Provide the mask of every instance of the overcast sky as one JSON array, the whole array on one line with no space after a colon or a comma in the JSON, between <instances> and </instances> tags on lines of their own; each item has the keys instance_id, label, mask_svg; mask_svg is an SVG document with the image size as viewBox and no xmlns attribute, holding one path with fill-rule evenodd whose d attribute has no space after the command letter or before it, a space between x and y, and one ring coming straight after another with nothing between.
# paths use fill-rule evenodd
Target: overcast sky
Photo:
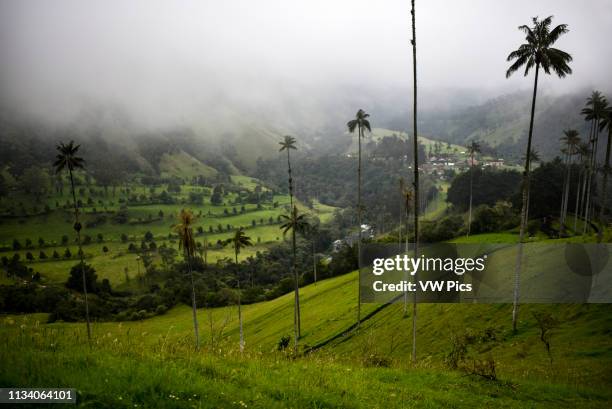
<instances>
[{"instance_id":1,"label":"overcast sky","mask_svg":"<svg viewBox=\"0 0 612 409\"><path fill-rule=\"evenodd\" d=\"M27 107L38 109L56 109L76 97L115 101L136 110L163 109L179 112L206 102L263 104L279 95L301 96L311 91L323 95L334 92L336 86L386 89L411 85L410 0L309 0L109 1L62 0L46 1L0 0L0 93ZM558 41L557 46L573 55L574 75L562 81L546 79L542 86L564 91L577 87L610 88L612 68L609 40L612 36L612 1L530 0L467 0L463 1L417 0L417 27L419 83L424 88L474 88L485 91L502 92L532 85L521 73L509 80L505 79L506 55L525 40L517 25L530 23L531 16L555 15L553 24L568 23L570 32Z\"/></svg>"}]
</instances>

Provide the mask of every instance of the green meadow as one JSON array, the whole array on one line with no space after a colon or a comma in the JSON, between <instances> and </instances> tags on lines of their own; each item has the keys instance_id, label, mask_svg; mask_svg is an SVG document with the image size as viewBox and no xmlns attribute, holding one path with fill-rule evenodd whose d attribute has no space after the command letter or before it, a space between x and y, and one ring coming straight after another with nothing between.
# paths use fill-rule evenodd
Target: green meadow
<instances>
[{"instance_id":1,"label":"green meadow","mask_svg":"<svg viewBox=\"0 0 612 409\"><path fill-rule=\"evenodd\" d=\"M186 307L177 307L160 316L138 322L94 323L92 349L88 347L83 323L45 323L45 314L3 317L0 326L3 347L0 352L3 364L12 370L0 373L0 382L6 386L33 385L76 387L82 407L258 407L346 407L350 408L455 407L608 407L612 396L608 386L612 380L611 318L609 305L524 306L518 335L510 331L510 305L461 305L423 304L418 307L418 327L419 363L413 366L409 361L411 315L404 313L402 303L386 306L364 304L363 313L370 317L364 320L359 330L351 329L355 314L356 272L303 287L302 291L303 333L298 356L290 350L278 351L277 344L281 336L291 334L293 315L292 293L271 301L243 307L246 349L239 353L236 307L199 310L203 348L197 352L193 349L191 311ZM490 380L458 370L449 370L445 362L452 348L452 337L463 333L488 334L491 339L478 345L476 356L493 357L498 380ZM552 363L539 339L539 330L531 314L547 310L560 321L551 339Z\"/></svg>"},{"instance_id":2,"label":"green meadow","mask_svg":"<svg viewBox=\"0 0 612 409\"><path fill-rule=\"evenodd\" d=\"M210 189L181 184L181 192L173 195L178 204L142 203L126 206L127 220L123 223L114 222L113 217L127 198L127 194L118 188L114 197L110 188L105 195L100 187L96 187L93 192L86 188L79 197L82 202L100 202L97 207L84 205L81 209L82 235L90 237L90 242L82 245L86 262L94 265L100 279L109 279L112 285L118 288L134 287L138 283L126 281L145 271L138 254L127 250L131 243L139 249L146 233L151 233L157 246L164 245L178 249L178 242L173 229L178 221L178 215L182 209L190 209L195 217L196 240L201 243L206 239L209 244L207 259L212 263L225 258L234 259L233 249L217 244L229 238L237 228L243 228L252 239L254 246L243 249L238 258L242 260L264 250L271 244L279 243L286 239L280 229L279 215L286 214L289 201L288 195L274 195L271 203L257 204L235 204L238 197L235 193L225 194L222 205L211 205L210 200ZM2 218L0 226L0 256L12 257L16 254L32 268L41 274L43 283L65 283L70 268L78 263L78 249L74 240L73 221L73 211L60 205L71 198L66 194L56 194L41 200L36 209L26 209L25 214ZM332 218L336 208L315 201L311 210L298 203L300 210L318 218L323 224ZM20 204L31 202L31 197L19 193L9 199L4 199L0 204L0 209L7 211L21 208ZM262 184L259 180L246 176L234 175L230 178L236 187L251 191ZM131 183L129 191L148 196L165 190L167 185L151 189ZM189 203L188 198L191 192L203 193L203 202L199 204ZM13 240L18 240L22 248L13 250ZM155 252L151 259L159 264L162 260ZM3 275L0 282L10 283L14 280ZM50 206L47 212L42 211L43 205ZM65 257L66 248L70 251L71 257ZM26 257L29 252L33 256L32 261ZM45 253L46 258L40 258L40 251ZM63 244L62 237L67 236L68 241ZM53 252L58 252L59 257L53 258ZM26 248L26 240L32 243ZM106 220L100 224L100 218Z\"/></svg>"},{"instance_id":3,"label":"green meadow","mask_svg":"<svg viewBox=\"0 0 612 409\"><path fill-rule=\"evenodd\" d=\"M612 399L608 386L612 381L611 311L609 305L523 305L517 334L511 332L511 304L419 304L417 326L418 362L410 362L412 308L403 304L362 304L362 324L356 329L357 272L352 272L300 288L302 334L296 351L291 340L287 347L279 349L282 339L293 335L293 292L268 301L242 306L246 350L240 353L237 305L198 309L202 347L197 352L193 346L192 310L182 303L160 315L137 321L94 321L92 345L88 345L84 323L47 322L48 314L3 315L0 319L0 359L8 370L0 372L0 384L10 386L76 387L81 407L127 407L198 408L239 407L355 408L456 407L608 407ZM210 243L208 263L233 257L233 248L216 245L242 226L255 243L240 253L241 260L286 239L280 230L278 216L286 212L289 196L275 194L269 204L239 204L235 193L226 194L221 205L210 205L211 190L185 184L175 196L176 204L142 203L124 205L127 195L84 192L82 202L101 201L95 209L92 205L82 207L83 234L92 240L83 246L85 261L95 267L99 279L107 278L116 290L147 291L146 283L132 279L145 272L138 253L128 250L131 243L138 248L148 233L155 244L178 248L178 240L172 233L180 209L192 209L197 242L205 239ZM71 229L73 213L61 204L68 196L55 195L43 201L51 210L3 218L0 230L1 255L17 255L41 275L42 285L64 285L71 267L77 263L77 248ZM435 223L449 211L445 196L450 184L440 181L438 194L427 206L421 218L426 223ZM517 243L517 228L505 231L452 238L453 243ZM527 240L531 243L594 242L594 236L573 235L562 239L551 239L539 231ZM554 318L556 324L550 335L550 356L545 348L536 317L543 313ZM332 220L337 209L315 201L311 209L299 204L300 208L326 223ZM233 175L232 185L251 191L262 185L256 178ZM469 368L486 363L493 366L494 378ZM4 210L18 208L23 198L18 195L2 203ZM134 184L129 189L150 196L168 186L150 190ZM202 204L188 203L190 191L204 194ZM112 218L123 207L127 221L117 224ZM514 259L513 253L501 250L496 259ZM163 264L161 255L152 251L152 263ZM450 363L458 350L462 355L459 365ZM2 276L2 284L16 284L16 279ZM527 284L534 271L526 270L524 279ZM17 250L11 249L16 238L22 246ZM72 257L64 257L68 248Z\"/></svg>"}]
</instances>

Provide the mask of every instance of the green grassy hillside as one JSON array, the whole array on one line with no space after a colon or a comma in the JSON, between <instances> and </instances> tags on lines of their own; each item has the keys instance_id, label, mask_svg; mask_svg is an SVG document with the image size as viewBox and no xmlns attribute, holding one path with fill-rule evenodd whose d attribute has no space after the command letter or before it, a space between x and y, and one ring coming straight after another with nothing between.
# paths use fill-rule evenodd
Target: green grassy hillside
<instances>
[{"instance_id":1,"label":"green grassy hillside","mask_svg":"<svg viewBox=\"0 0 612 409\"><path fill-rule=\"evenodd\" d=\"M192 156L183 151L172 154L164 154L161 158L159 165L160 173L160 177L177 177L192 178L197 176L212 177L216 176L218 174L217 170L204 164Z\"/></svg>"},{"instance_id":2,"label":"green grassy hillside","mask_svg":"<svg viewBox=\"0 0 612 409\"><path fill-rule=\"evenodd\" d=\"M162 341L154 353L138 347L138 343L145 335L135 334L130 338L102 338L91 351L82 340L38 329L29 328L23 331L37 341L25 343L12 339L0 353L4 365L10 365L11 372L0 371L0 383L7 386L38 384L61 386L69 385L77 389L78 400L82 407L109 408L283 408L433 408L444 407L463 408L486 407L512 408L581 407L607 407L609 394L587 388L567 387L539 382L521 383L493 382L467 377L455 372L444 372L423 368L416 368L408 371L390 368L369 368L347 365L327 356L311 356L294 361L282 352L268 358L248 353L241 355L235 352L215 353L196 353L185 347L176 348ZM45 337L53 341L68 339L61 344L40 341Z\"/></svg>"},{"instance_id":3,"label":"green grassy hillside","mask_svg":"<svg viewBox=\"0 0 612 409\"><path fill-rule=\"evenodd\" d=\"M371 133L366 133L366 137L375 140L381 140L383 137L397 135L399 138L404 139L409 138L408 134L404 132L382 128L373 128ZM441 153L446 154L458 154L467 157L466 153L466 147L460 145L452 144L451 143L450 148L446 142L441 142ZM439 141L426 136L420 135L417 140L428 150L430 146L432 146ZM346 152L350 153L357 151L357 142L355 138Z\"/></svg>"},{"instance_id":4,"label":"green grassy hillside","mask_svg":"<svg viewBox=\"0 0 612 409\"><path fill-rule=\"evenodd\" d=\"M275 351L281 336L292 334L293 295L289 294L271 301L243 307L246 349L242 356L237 350L238 336L236 307L198 310L204 348L199 353L193 352L193 329L189 307L176 307L164 315L138 322L94 324L94 348L88 351L83 323L44 324L44 314L3 317L0 331L7 344L0 352L3 364L13 368L10 372L2 371L0 381L4 385L44 384L50 386L74 385L80 390L82 399L97 402L112 402L109 407L140 405L162 407L437 407L441 406L464 407L496 406L503 407L606 407L612 398L608 388L612 380L612 322L610 305L527 305L522 307L518 335L510 331L511 305L468 305L423 304L418 306L417 344L419 361L415 367L409 363L411 316L404 313L402 302L380 309L380 305L364 304L361 311L366 318L358 330L347 331L356 320L356 272L301 288L303 337L300 350L318 347L310 354L292 360L289 353ZM498 382L447 369L445 361L450 351L453 335L472 334L487 339L477 344L474 357L489 356L495 361ZM533 312L551 313L560 322L551 339L552 365L540 340Z\"/></svg>"},{"instance_id":5,"label":"green grassy hillside","mask_svg":"<svg viewBox=\"0 0 612 409\"><path fill-rule=\"evenodd\" d=\"M87 262L93 265L100 279L108 278L114 287L124 288L127 284L125 268L133 279L144 266L136 260L139 254L129 250L130 244L139 248L144 237L150 231L157 246L165 245L178 248L176 237L170 236L177 221L177 216L183 208L191 209L195 216L196 241L201 242L206 239L210 243L208 257L209 262L233 256L233 251L217 244L232 235L236 228L243 227L255 244L241 252L240 259L249 257L273 244L283 240L279 217L286 212L285 206L289 203L288 195L274 195L272 202L258 205L240 200L237 193L229 192L224 195L222 204L211 205L211 189L184 184L180 186L180 192L172 194L175 204L154 203L150 200L151 196L168 190L167 184L151 188L134 183L128 185L131 197L142 194L146 199L126 206L128 196L122 188L104 190L96 185L93 189L78 188L77 200L82 200L81 219L84 226L82 233L83 237L89 236L91 241L82 245ZM35 208L23 207L19 204L32 202L31 196L19 193L0 202L0 213L7 216L0 219L0 257L11 258L16 254L36 271L41 273L43 283L64 283L71 269L78 261L78 249L74 240L73 217L68 194L54 193L41 199ZM262 182L248 176L234 175L230 178L233 185L244 191L253 192ZM322 222L328 221L336 208L315 203L314 209L308 209L299 203L300 210L319 217ZM163 166L166 172L182 172L191 166L189 161L173 161L170 167L169 162L178 155L167 156ZM191 193L202 194L201 203L191 203L189 197ZM122 207L126 217L122 223L114 219ZM159 264L161 259L157 252L151 251L152 260ZM196 174L202 174L201 163L194 160ZM3 275L0 279L4 283L9 283L13 280ZM15 239L20 243L21 249L13 249ZM64 256L67 248L71 254L70 258ZM34 257L31 261L26 258L28 252ZM16 209L16 214L8 215L8 211ZM59 258L53 258L54 252L58 252ZM132 280L130 285L135 286L136 282ZM47 258L41 258L42 251Z\"/></svg>"},{"instance_id":6,"label":"green grassy hillside","mask_svg":"<svg viewBox=\"0 0 612 409\"><path fill-rule=\"evenodd\" d=\"M496 341L487 346L487 351L493 353L501 378L541 377L578 384L612 383L612 342L610 330L612 326L611 308L607 305L565 305L547 306L525 305L521 311L520 332L515 336L510 331L511 305L466 305L424 304L419 306L417 343L421 360L429 367L443 368L445 355L451 350L451 336L468 331L479 333L490 330L495 333ZM360 331L350 331L322 347L322 351L333 353L349 361L363 361L373 354L391 359L393 365L407 366L410 354L411 306L405 315L403 302L385 308L363 322ZM324 281L301 289L303 337L301 341L303 348L317 346L346 331L356 320L357 277L356 272ZM267 353L274 351L281 336L293 334L293 293L268 302L243 306L247 349ZM171 340L189 340L192 335L191 310L186 307L179 307L162 316L128 325L136 332L147 332L151 337L147 342L156 342L156 337L163 336ZM238 344L238 327L236 307L201 310L200 317L207 324L202 326L202 338L210 343L210 321L212 313L213 335L231 346ZM545 347L541 342L533 313L546 310L561 322L552 339L553 367L549 367ZM98 333L119 336L124 329L116 323L104 323L96 325ZM381 306L374 304L364 304L361 311L364 316ZM61 324L72 329L78 324Z\"/></svg>"},{"instance_id":7,"label":"green grassy hillside","mask_svg":"<svg viewBox=\"0 0 612 409\"><path fill-rule=\"evenodd\" d=\"M422 131L454 143L466 145L473 140L480 140L495 148L498 154L506 158L520 163L520 158L524 155L525 143L529 125L530 113L527 103L531 97L530 92L518 91L488 100L478 105L450 111L446 114L438 114L433 118L423 121ZM560 155L559 135L562 135L564 129L583 129L584 119L579 113L590 90L581 90L573 93L555 95L545 91L539 91L535 109L534 132L534 150L538 152L541 158L548 160Z\"/></svg>"}]
</instances>

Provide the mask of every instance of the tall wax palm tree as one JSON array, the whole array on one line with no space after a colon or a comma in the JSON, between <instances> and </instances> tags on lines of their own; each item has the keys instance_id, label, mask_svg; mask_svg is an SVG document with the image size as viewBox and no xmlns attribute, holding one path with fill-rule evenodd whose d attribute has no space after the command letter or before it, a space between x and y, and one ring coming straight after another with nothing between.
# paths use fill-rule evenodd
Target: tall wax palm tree
<instances>
[{"instance_id":1,"label":"tall wax palm tree","mask_svg":"<svg viewBox=\"0 0 612 409\"><path fill-rule=\"evenodd\" d=\"M404 209L404 194L405 188L404 184L404 180L401 176L399 179L399 194L400 198L399 205L399 212L398 235L398 252L399 250L401 253L403 240L402 229ZM407 230L405 234L408 234Z\"/></svg>"},{"instance_id":2,"label":"tall wax palm tree","mask_svg":"<svg viewBox=\"0 0 612 409\"><path fill-rule=\"evenodd\" d=\"M232 244L234 249L235 261L236 268L239 268L238 260L238 256L243 248L253 245L251 238L245 234L243 228L238 228L235 232L233 236L224 242L225 245ZM239 271L237 270L238 303L239 331L240 337L239 344L241 353L244 351L244 339L243 324L241 312L241 303L240 284Z\"/></svg>"},{"instance_id":3,"label":"tall wax palm tree","mask_svg":"<svg viewBox=\"0 0 612 409\"><path fill-rule=\"evenodd\" d=\"M562 155L562 162L565 169L563 180L563 186L561 196L561 204L559 216L560 231L562 234L565 230L564 219L567 200L566 193L568 189L568 178L570 175L570 171L568 171L572 160L572 156L570 153L571 149L566 139L566 136L565 136L561 138L560 137L561 145L560 151Z\"/></svg>"},{"instance_id":4,"label":"tall wax palm tree","mask_svg":"<svg viewBox=\"0 0 612 409\"><path fill-rule=\"evenodd\" d=\"M73 140L67 144L60 142L56 147L58 153L55 161L53 165L57 173L61 173L66 168L68 171L71 185L71 189L73 201L74 217L74 223L73 227L77 235L78 251L80 259L80 264L83 282L83 287L85 303L85 310L88 340L91 344L91 327L89 313L88 296L86 279L84 265L84 260L80 233L82 228L79 218L79 212L78 203L76 197L73 172L77 169L84 169L84 160L80 157L76 156L81 145L75 145Z\"/></svg>"},{"instance_id":5,"label":"tall wax palm tree","mask_svg":"<svg viewBox=\"0 0 612 409\"><path fill-rule=\"evenodd\" d=\"M292 250L293 254L292 263L292 267L294 278L294 333L295 337L294 346L295 351L297 352L298 341L301 336L300 302L299 299L299 275L297 271L296 252L296 232L305 233L310 226L304 214L298 214L297 206L294 206L290 215L282 215L281 217L285 222L279 227L285 235L290 229L292 233Z\"/></svg>"},{"instance_id":6,"label":"tall wax palm tree","mask_svg":"<svg viewBox=\"0 0 612 409\"><path fill-rule=\"evenodd\" d=\"M522 25L518 28L526 34L526 43L521 44L518 49L508 54L507 61L514 61L505 74L507 78L520 69L525 66L524 76L527 76L530 70L535 67L535 75L528 137L522 185L522 206L519 242L515 272L513 304L513 331L516 332L517 324L521 265L522 261L523 245L527 221L526 221L530 170L530 155L532 142L534 117L539 73L541 68L546 74L551 74L552 69L561 79L572 72L568 64L572 59L571 55L552 46L562 35L568 32L567 24L560 24L551 30L552 15L540 21L536 16L532 20L533 26Z\"/></svg>"},{"instance_id":7,"label":"tall wax palm tree","mask_svg":"<svg viewBox=\"0 0 612 409\"><path fill-rule=\"evenodd\" d=\"M193 226L194 217L190 210L182 209L178 218L180 222L173 227L179 238L179 250L183 251L184 258L188 268L191 286L192 312L196 349L199 349L200 344L196 302L195 287L192 266L192 261L197 249L196 243L194 239Z\"/></svg>"},{"instance_id":8,"label":"tall wax palm tree","mask_svg":"<svg viewBox=\"0 0 612 409\"><path fill-rule=\"evenodd\" d=\"M598 91L593 91L590 97L587 98L586 107L580 112L585 116L585 120L591 122L590 142L591 146L589 169L589 173L586 180L586 197L584 207L584 217L585 221L583 233L586 233L589 222L592 213L591 210L591 188L595 175L595 171L597 167L597 154L599 134L599 123L604 116L607 108L607 99Z\"/></svg>"},{"instance_id":9,"label":"tall wax palm tree","mask_svg":"<svg viewBox=\"0 0 612 409\"><path fill-rule=\"evenodd\" d=\"M288 184L290 199L290 209L293 209L293 183L291 165L290 154L290 150L297 150L296 145L296 139L291 136L286 135L282 141L278 144L282 146L279 150L281 153L284 149L287 153L288 178Z\"/></svg>"},{"instance_id":10,"label":"tall wax palm tree","mask_svg":"<svg viewBox=\"0 0 612 409\"><path fill-rule=\"evenodd\" d=\"M539 162L540 162L540 157L538 152L534 150L532 150L530 154L530 163L533 164ZM527 198L527 207L525 215L525 218L528 222L529 218L530 200L530 191L528 191Z\"/></svg>"},{"instance_id":11,"label":"tall wax palm tree","mask_svg":"<svg viewBox=\"0 0 612 409\"><path fill-rule=\"evenodd\" d=\"M578 184L576 194L575 210L574 219L574 231L577 232L577 222L584 200L587 172L588 174L590 155L590 148L589 144L585 142L586 143L579 143L577 149L577 153L579 156L579 160L580 166Z\"/></svg>"},{"instance_id":12,"label":"tall wax palm tree","mask_svg":"<svg viewBox=\"0 0 612 409\"><path fill-rule=\"evenodd\" d=\"M408 236L409 221L410 211L412 203L413 192L408 189L402 188L402 210L405 214L405 229L406 233L404 254L408 254L409 237ZM404 314L407 314L408 304L408 293L406 290L404 293Z\"/></svg>"},{"instance_id":13,"label":"tall wax palm tree","mask_svg":"<svg viewBox=\"0 0 612 409\"><path fill-rule=\"evenodd\" d=\"M209 243L208 242L207 236L204 232L204 237L202 242L197 242L196 244L196 248L198 255L199 253L200 258L204 264L205 265L207 265L207 260ZM204 231L203 226L202 228L201 227L203 233Z\"/></svg>"},{"instance_id":14,"label":"tall wax palm tree","mask_svg":"<svg viewBox=\"0 0 612 409\"><path fill-rule=\"evenodd\" d=\"M471 231L472 214L473 192L473 180L474 162L474 158L477 153L481 153L481 149L480 144L476 141L472 141L468 148L468 152L470 156L470 187L469 206L468 219L467 234L468 238Z\"/></svg>"},{"instance_id":15,"label":"tall wax palm tree","mask_svg":"<svg viewBox=\"0 0 612 409\"><path fill-rule=\"evenodd\" d=\"M207 260L208 250L209 246L208 239L205 237L201 243L199 241L197 247L200 257L204 263L206 266L207 264Z\"/></svg>"},{"instance_id":16,"label":"tall wax palm tree","mask_svg":"<svg viewBox=\"0 0 612 409\"><path fill-rule=\"evenodd\" d=\"M605 213L607 202L607 195L608 191L607 187L608 181L608 176L611 172L610 161L612 138L612 107L608 107L600 122L600 132L607 128L608 134L607 139L605 159L603 170L602 193L602 199L599 218L602 225L601 232L603 232L603 228L605 225Z\"/></svg>"},{"instance_id":17,"label":"tall wax palm tree","mask_svg":"<svg viewBox=\"0 0 612 409\"><path fill-rule=\"evenodd\" d=\"M560 227L563 232L565 229L565 222L567 214L570 188L572 158L576 153L577 147L580 142L579 132L573 129L563 130L564 135L561 139L564 146L563 150L562 150L565 155L566 172L562 197L562 203L560 217Z\"/></svg>"},{"instance_id":18,"label":"tall wax palm tree","mask_svg":"<svg viewBox=\"0 0 612 409\"><path fill-rule=\"evenodd\" d=\"M313 272L314 286L317 282L317 265L316 244L317 238L319 234L319 220L315 219L311 224L310 222L306 230L306 232L308 237L311 241L312 250Z\"/></svg>"},{"instance_id":19,"label":"tall wax palm tree","mask_svg":"<svg viewBox=\"0 0 612 409\"><path fill-rule=\"evenodd\" d=\"M358 264L359 270L361 273L361 260L360 260L362 236L362 215L361 192L361 174L362 170L361 161L361 141L364 136L365 129L371 133L371 126L368 119L369 115L361 109L359 109L354 119L349 121L347 125L349 132L354 133L356 129L358 132L358 167L357 171L358 175L357 198L357 210L358 232L358 240L357 244L358 252ZM358 279L357 329L359 328L361 320L361 304L360 300L361 294L361 278L359 272Z\"/></svg>"},{"instance_id":20,"label":"tall wax palm tree","mask_svg":"<svg viewBox=\"0 0 612 409\"><path fill-rule=\"evenodd\" d=\"M413 58L413 163L413 180L414 194L413 201L414 209L413 213L414 221L414 255L418 258L418 251L419 225L418 221L419 215L419 195L418 144L417 121L417 56L416 52L417 48L416 35L416 19L415 0L411 0L412 37L411 41ZM417 296L415 291L413 295L412 334L412 362L416 362L416 333L417 311ZM418 271L413 277L416 282Z\"/></svg>"},{"instance_id":21,"label":"tall wax palm tree","mask_svg":"<svg viewBox=\"0 0 612 409\"><path fill-rule=\"evenodd\" d=\"M404 179L400 176L399 183L399 209L398 242L398 252L407 252L410 239L408 235L409 231L409 225L410 221L409 219L410 209L406 206L411 206L412 192L406 186ZM405 303L404 308L404 314L407 314L407 292L404 298Z\"/></svg>"}]
</instances>

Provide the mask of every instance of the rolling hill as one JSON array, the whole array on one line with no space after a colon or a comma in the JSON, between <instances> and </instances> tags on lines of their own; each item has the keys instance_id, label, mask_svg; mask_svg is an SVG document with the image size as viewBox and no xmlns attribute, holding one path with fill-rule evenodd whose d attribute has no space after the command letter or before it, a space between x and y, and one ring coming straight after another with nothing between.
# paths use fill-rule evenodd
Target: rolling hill
<instances>
[{"instance_id":1,"label":"rolling hill","mask_svg":"<svg viewBox=\"0 0 612 409\"><path fill-rule=\"evenodd\" d=\"M518 335L510 331L511 305L419 304L417 345L419 362L416 367L409 363L411 316L404 313L402 303L386 306L365 303L362 308L365 318L359 330L350 330L355 320L357 273L353 272L301 288L303 337L300 349L313 352L296 359L286 352L277 352L277 345L282 336L292 334L293 294L287 294L273 300L243 307L246 347L245 354L238 353L238 327L235 307L200 310L201 336L205 347L199 354L193 351L191 312L186 306L176 307L164 315L137 322L94 324L96 348L88 353L83 324L44 324L44 314L3 317L0 332L12 345L0 352L3 362L12 363L13 371L0 374L0 381L7 386L32 382L32 373L26 368L36 368L36 381L48 385L74 384L84 401L113 402L114 407L152 404L156 398L158 407L184 407L197 400L201 408L225 405L264 407L295 405L302 407L427 407L451 405L455 407L491 406L506 407L606 407L612 398L608 387L612 379L612 361L610 305L523 305ZM494 360L498 382L447 369L446 362L456 336L472 336L479 339L473 352L475 357L490 357ZM553 363L549 362L534 315L539 312L551 313L558 322L551 339ZM14 360L17 355L27 360L28 366ZM139 378L138 387L128 380ZM20 332L26 337L18 342Z\"/></svg>"},{"instance_id":2,"label":"rolling hill","mask_svg":"<svg viewBox=\"0 0 612 409\"><path fill-rule=\"evenodd\" d=\"M516 92L488 100L480 104L448 112L426 112L423 116L422 132L435 136L440 139L465 146L470 140L480 140L495 148L498 153L508 159L519 160L524 154L529 123L531 94L527 92ZM584 140L588 135L588 127L580 113L591 90L585 89L568 94L554 95L541 90L537 100L534 125L534 148L544 160L549 160L560 154L560 139L565 129L577 129Z\"/></svg>"}]
</instances>

